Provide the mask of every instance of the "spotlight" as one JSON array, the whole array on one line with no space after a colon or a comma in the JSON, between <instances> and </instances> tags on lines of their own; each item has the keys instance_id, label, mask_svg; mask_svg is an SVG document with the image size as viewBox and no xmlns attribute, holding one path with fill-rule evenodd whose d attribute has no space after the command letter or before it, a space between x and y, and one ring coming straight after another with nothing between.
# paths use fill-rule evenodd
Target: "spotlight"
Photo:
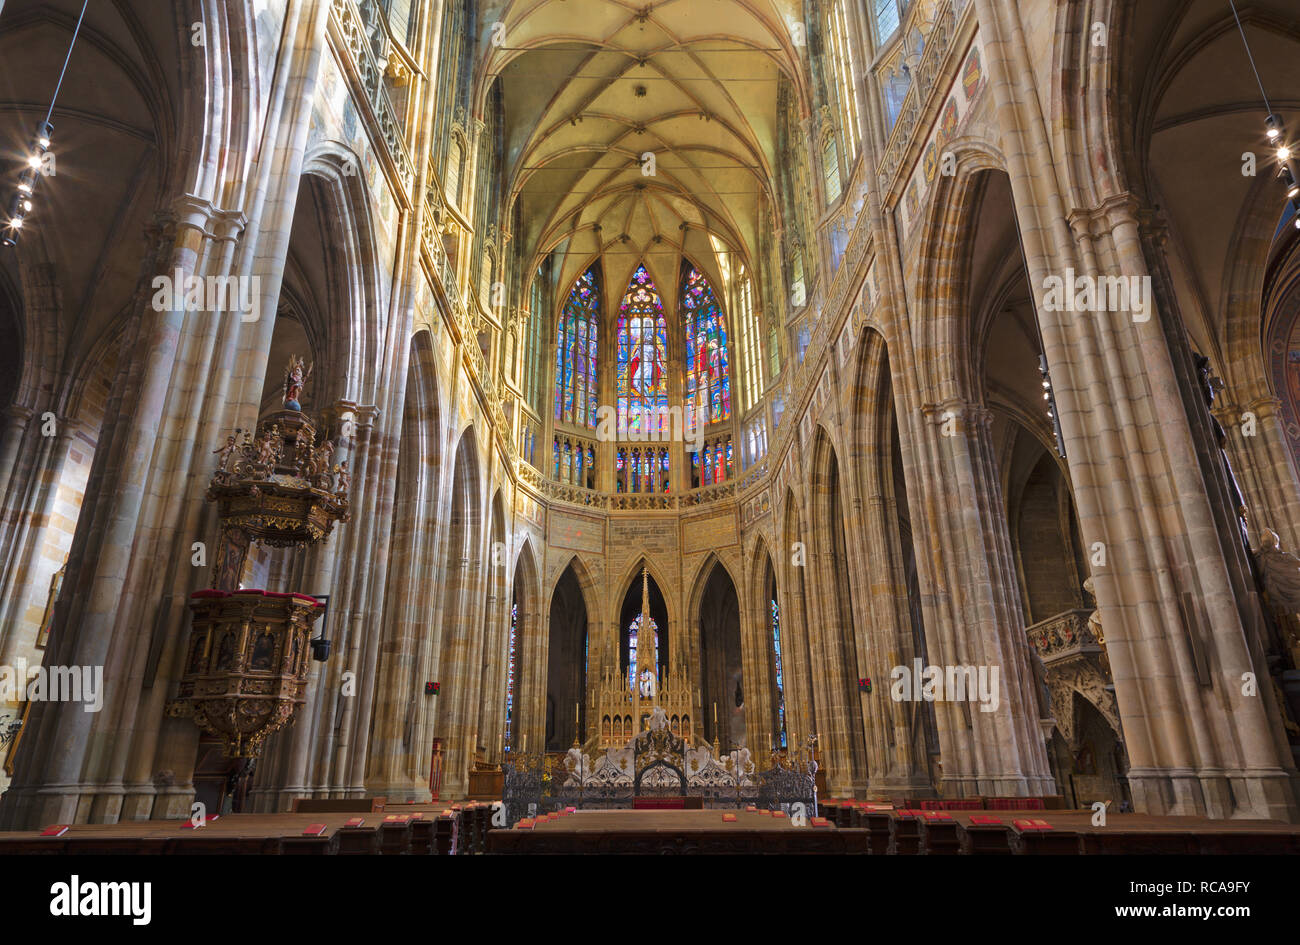
<instances>
[{"instance_id":1,"label":"spotlight","mask_svg":"<svg viewBox=\"0 0 1300 945\"><path fill-rule=\"evenodd\" d=\"M13 229L21 229L23 225L23 216L16 216L10 219L9 226Z\"/></svg>"},{"instance_id":2,"label":"spotlight","mask_svg":"<svg viewBox=\"0 0 1300 945\"><path fill-rule=\"evenodd\" d=\"M1287 146L1278 147L1277 154L1279 161L1285 161L1289 160L1292 154L1291 150Z\"/></svg>"},{"instance_id":3,"label":"spotlight","mask_svg":"<svg viewBox=\"0 0 1300 945\"><path fill-rule=\"evenodd\" d=\"M33 154L28 157L27 162L28 166L34 169L38 169L41 167L42 159L40 154Z\"/></svg>"},{"instance_id":4,"label":"spotlight","mask_svg":"<svg viewBox=\"0 0 1300 945\"><path fill-rule=\"evenodd\" d=\"M1283 127L1282 119L1277 114L1270 114L1266 120L1266 134L1270 141L1274 141L1281 135Z\"/></svg>"}]
</instances>

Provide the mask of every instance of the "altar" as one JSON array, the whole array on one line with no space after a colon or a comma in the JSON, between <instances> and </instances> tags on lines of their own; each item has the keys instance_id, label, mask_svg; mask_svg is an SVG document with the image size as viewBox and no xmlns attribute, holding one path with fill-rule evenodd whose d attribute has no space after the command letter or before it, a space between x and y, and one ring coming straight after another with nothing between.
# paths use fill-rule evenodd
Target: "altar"
<instances>
[{"instance_id":1,"label":"altar","mask_svg":"<svg viewBox=\"0 0 1300 945\"><path fill-rule=\"evenodd\" d=\"M783 758L774 754L766 760L772 767L760 771L746 747L719 756L708 742L693 743L671 730L671 721L663 705L655 705L646 718L646 728L620 747L572 746L559 764L548 765L546 755L520 755L504 765L504 800L509 824L542 813L572 809L601 810L645 808L645 799L684 799L674 807L780 809L790 815L816 816L817 805L815 781L816 765L811 752L793 752Z\"/></svg>"},{"instance_id":2,"label":"altar","mask_svg":"<svg viewBox=\"0 0 1300 945\"><path fill-rule=\"evenodd\" d=\"M630 640L627 672L607 668L590 694L594 711L587 718L598 720L594 746L603 750L627 745L637 734L648 730L650 719L660 709L671 734L694 741L693 715L697 701L681 656L681 648L675 648L661 679L658 662L658 633L650 613L647 572L643 568L641 612L636 624L644 638L642 649L651 656L638 666L636 634ZM593 743L590 732L586 744Z\"/></svg>"}]
</instances>

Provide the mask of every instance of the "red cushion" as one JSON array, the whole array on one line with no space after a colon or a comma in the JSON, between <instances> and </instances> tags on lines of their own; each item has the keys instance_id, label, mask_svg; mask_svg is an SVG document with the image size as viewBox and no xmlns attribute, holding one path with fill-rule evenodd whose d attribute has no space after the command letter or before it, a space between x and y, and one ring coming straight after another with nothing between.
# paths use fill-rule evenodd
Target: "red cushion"
<instances>
[{"instance_id":1,"label":"red cushion","mask_svg":"<svg viewBox=\"0 0 1300 945\"><path fill-rule=\"evenodd\" d=\"M266 591L259 589L241 589L234 592L232 594L241 595L262 596L266 596Z\"/></svg>"},{"instance_id":2,"label":"red cushion","mask_svg":"<svg viewBox=\"0 0 1300 945\"><path fill-rule=\"evenodd\" d=\"M1014 825L1017 829L1024 830L1052 830L1051 826L1046 821L1040 820L1015 820Z\"/></svg>"}]
</instances>

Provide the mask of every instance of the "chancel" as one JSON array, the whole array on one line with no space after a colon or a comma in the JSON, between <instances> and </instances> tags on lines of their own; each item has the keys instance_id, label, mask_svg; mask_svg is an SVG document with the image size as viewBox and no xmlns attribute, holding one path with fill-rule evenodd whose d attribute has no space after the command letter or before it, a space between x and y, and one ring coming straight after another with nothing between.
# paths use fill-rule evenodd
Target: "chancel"
<instances>
[{"instance_id":1,"label":"chancel","mask_svg":"<svg viewBox=\"0 0 1300 945\"><path fill-rule=\"evenodd\" d=\"M1294 0L275 0L149 4L0 1L0 852L120 852L1300 852L1300 45Z\"/></svg>"}]
</instances>

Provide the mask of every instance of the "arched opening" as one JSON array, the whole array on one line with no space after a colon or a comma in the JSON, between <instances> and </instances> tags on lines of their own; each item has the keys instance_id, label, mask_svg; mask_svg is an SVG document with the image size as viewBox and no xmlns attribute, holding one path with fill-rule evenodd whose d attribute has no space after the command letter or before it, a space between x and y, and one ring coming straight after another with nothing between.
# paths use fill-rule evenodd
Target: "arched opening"
<instances>
[{"instance_id":1,"label":"arched opening","mask_svg":"<svg viewBox=\"0 0 1300 945\"><path fill-rule=\"evenodd\" d=\"M663 594L653 576L644 571L646 566L643 561L638 567L624 595L619 613L620 670L630 689L644 680L644 674L650 671L654 676L656 685L662 683L669 663L669 630L667 606ZM649 619L648 625L642 622L644 601L645 612Z\"/></svg>"},{"instance_id":2,"label":"arched opening","mask_svg":"<svg viewBox=\"0 0 1300 945\"><path fill-rule=\"evenodd\" d=\"M789 747L789 717L787 708L789 685L789 660L787 623L783 622L775 572L769 557L761 584L762 590L760 616L765 646L769 688L771 695L768 726L758 747L761 752L780 750Z\"/></svg>"},{"instance_id":3,"label":"arched opening","mask_svg":"<svg viewBox=\"0 0 1300 945\"><path fill-rule=\"evenodd\" d=\"M505 727L503 718L508 662L501 657L509 652L509 638L512 626L510 610L512 603L508 595L508 568L504 511L500 491L492 498L490 544L488 551L488 582L483 631L478 645L480 665L477 698L476 730L479 734L475 759L491 763L500 759Z\"/></svg>"},{"instance_id":4,"label":"arched opening","mask_svg":"<svg viewBox=\"0 0 1300 945\"><path fill-rule=\"evenodd\" d=\"M807 611L808 601L806 572L809 564L809 550L804 537L798 504L793 490L788 490L786 495L783 545L780 553L787 564L785 586L778 588L777 572L773 570L771 586L765 590L768 606L765 619L771 652L772 682L776 685L778 653L780 658L784 707L779 711L774 702L771 712L773 724L768 737L772 747L788 748L788 734L795 729L816 735L826 718L821 694L814 682L817 671L811 635L807 631Z\"/></svg>"},{"instance_id":5,"label":"arched opening","mask_svg":"<svg viewBox=\"0 0 1300 945\"><path fill-rule=\"evenodd\" d=\"M475 437L471 429L462 434L455 456L442 592L441 649L436 681L439 685L437 720L434 735L434 754L441 754L443 766L443 793L451 797L463 790L469 761L478 746L477 712L472 715L480 668L475 659L474 642L482 634L475 633L467 618L475 588L481 554L481 527L479 467Z\"/></svg>"},{"instance_id":6,"label":"arched opening","mask_svg":"<svg viewBox=\"0 0 1300 945\"><path fill-rule=\"evenodd\" d=\"M579 731L585 731L586 686L589 652L589 619L584 594L574 566L571 562L561 576L552 594L549 612L549 640L547 666L546 712L545 730L547 751L564 751L579 738Z\"/></svg>"},{"instance_id":7,"label":"arched opening","mask_svg":"<svg viewBox=\"0 0 1300 945\"><path fill-rule=\"evenodd\" d=\"M813 479L813 531L819 537L816 561L819 586L823 588L819 610L821 663L817 681L824 709L817 734L831 772L827 776L840 779L839 787L856 792L864 788L867 776L862 700L858 693L859 668L858 631L852 607L853 578L850 574L844 526L844 507L838 457L825 432L821 432L814 446Z\"/></svg>"},{"instance_id":8,"label":"arched opening","mask_svg":"<svg viewBox=\"0 0 1300 945\"><path fill-rule=\"evenodd\" d=\"M1089 619L1094 609L1084 588L1089 574L1065 461L1059 453L1050 378L1044 375L1037 308L1026 271L1008 175L999 171L985 171L977 184L968 297L972 315L970 342L979 394L990 413L989 440L1000 482L1001 504L1015 571L1020 608L1033 653L1030 663L1038 710L1045 719L1071 704L1064 696L1081 677L1113 698L1114 689L1104 651L1091 637ZM1048 760L1058 787L1070 779L1074 756L1048 752ZM1071 720L1057 717L1056 726L1067 731ZM1077 641L1075 646L1057 646L1061 638Z\"/></svg>"},{"instance_id":9,"label":"arched opening","mask_svg":"<svg viewBox=\"0 0 1300 945\"><path fill-rule=\"evenodd\" d=\"M725 567L715 562L706 582L700 603L699 620L700 682L705 739L710 742L717 741L723 753L745 743L744 688L741 646L740 609L736 587Z\"/></svg>"}]
</instances>

